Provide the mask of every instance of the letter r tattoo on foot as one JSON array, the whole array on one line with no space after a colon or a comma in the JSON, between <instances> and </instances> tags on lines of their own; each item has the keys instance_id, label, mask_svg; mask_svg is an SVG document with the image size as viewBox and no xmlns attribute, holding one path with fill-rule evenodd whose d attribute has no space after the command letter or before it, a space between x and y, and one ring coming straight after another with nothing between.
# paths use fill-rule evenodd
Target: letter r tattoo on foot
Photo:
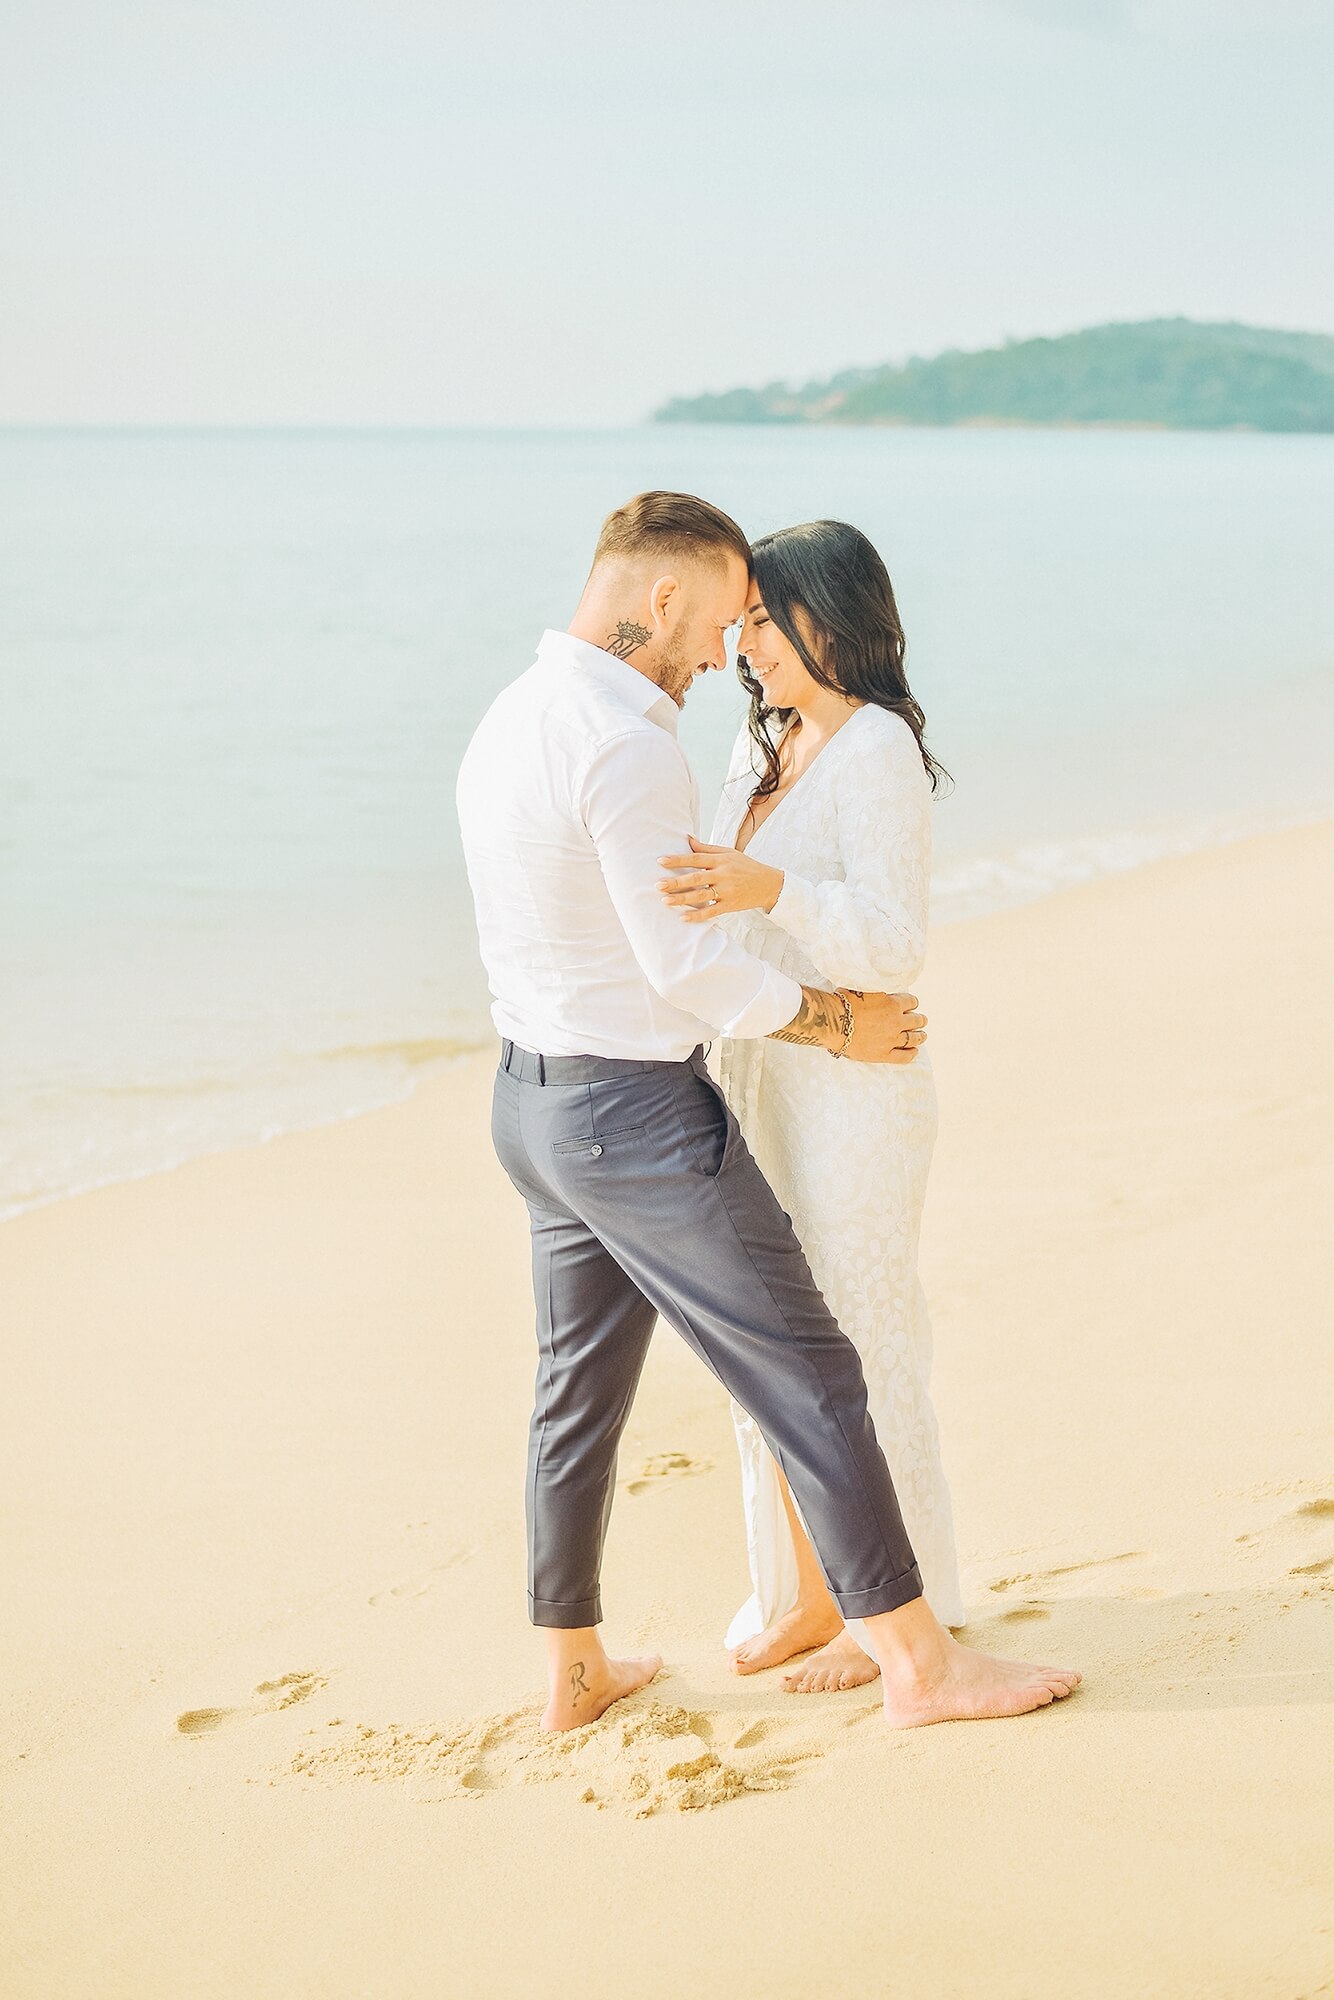
<instances>
[{"instance_id":1,"label":"letter r tattoo on foot","mask_svg":"<svg viewBox=\"0 0 1334 2000\"><path fill-rule=\"evenodd\" d=\"M585 1677L585 1663L581 1661L574 1664L569 1670L572 1705L577 1705L580 1695L589 1693Z\"/></svg>"}]
</instances>

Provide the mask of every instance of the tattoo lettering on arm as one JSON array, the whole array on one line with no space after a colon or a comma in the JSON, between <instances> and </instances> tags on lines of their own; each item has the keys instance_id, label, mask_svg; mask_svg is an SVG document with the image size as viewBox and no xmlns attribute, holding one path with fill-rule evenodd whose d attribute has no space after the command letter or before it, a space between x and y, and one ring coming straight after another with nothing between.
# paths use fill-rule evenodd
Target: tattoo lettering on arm
<instances>
[{"instance_id":1,"label":"tattoo lettering on arm","mask_svg":"<svg viewBox=\"0 0 1334 2000\"><path fill-rule=\"evenodd\" d=\"M843 1004L838 994L803 986L801 1007L794 1019L783 1028L775 1031L770 1038L810 1046L829 1047L843 1040Z\"/></svg>"},{"instance_id":2,"label":"tattoo lettering on arm","mask_svg":"<svg viewBox=\"0 0 1334 2000\"><path fill-rule=\"evenodd\" d=\"M605 642L603 650L624 661L634 651L648 642L652 635L651 630L633 621L624 619L619 621L615 631Z\"/></svg>"},{"instance_id":3,"label":"tattoo lettering on arm","mask_svg":"<svg viewBox=\"0 0 1334 2000\"><path fill-rule=\"evenodd\" d=\"M569 1670L569 1675L572 1705L576 1705L582 1694L587 1694L591 1692L587 1685L585 1677L585 1663L581 1661L574 1664Z\"/></svg>"}]
</instances>

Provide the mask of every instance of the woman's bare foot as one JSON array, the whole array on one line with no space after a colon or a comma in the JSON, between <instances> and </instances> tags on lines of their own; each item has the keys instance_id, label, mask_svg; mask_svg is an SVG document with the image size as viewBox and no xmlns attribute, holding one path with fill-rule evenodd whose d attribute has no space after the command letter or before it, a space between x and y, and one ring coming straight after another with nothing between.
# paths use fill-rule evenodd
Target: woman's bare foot
<instances>
[{"instance_id":1,"label":"woman's bare foot","mask_svg":"<svg viewBox=\"0 0 1334 2000\"><path fill-rule=\"evenodd\" d=\"M557 1732L587 1725L601 1717L613 1703L634 1693L652 1681L663 1663L658 1655L611 1659L598 1648L595 1654L590 1648L588 1658L568 1661L554 1681L554 1689L540 1719L542 1732Z\"/></svg>"},{"instance_id":2,"label":"woman's bare foot","mask_svg":"<svg viewBox=\"0 0 1334 2000\"><path fill-rule=\"evenodd\" d=\"M879 1666L844 1628L833 1640L810 1656L798 1669L784 1677L784 1687L788 1692L803 1693L828 1692L844 1690L871 1683L881 1674Z\"/></svg>"},{"instance_id":3,"label":"woman's bare foot","mask_svg":"<svg viewBox=\"0 0 1334 2000\"><path fill-rule=\"evenodd\" d=\"M734 1672L744 1675L775 1667L834 1638L842 1628L842 1622L831 1602L809 1606L799 1601L796 1607L757 1635L734 1649L729 1656Z\"/></svg>"},{"instance_id":4,"label":"woman's bare foot","mask_svg":"<svg viewBox=\"0 0 1334 2000\"><path fill-rule=\"evenodd\" d=\"M1001 1718L1020 1715L1068 1697L1080 1683L1081 1675L1076 1670L1041 1666L992 1656L962 1645L945 1633L942 1657L929 1669L884 1676L884 1711L887 1721L894 1727L911 1727L949 1720Z\"/></svg>"}]
</instances>

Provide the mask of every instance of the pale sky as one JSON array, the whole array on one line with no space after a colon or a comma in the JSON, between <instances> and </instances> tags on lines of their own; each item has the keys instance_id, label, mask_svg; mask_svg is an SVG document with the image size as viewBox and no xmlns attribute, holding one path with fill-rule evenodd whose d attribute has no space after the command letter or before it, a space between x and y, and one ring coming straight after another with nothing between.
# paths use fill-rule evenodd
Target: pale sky
<instances>
[{"instance_id":1,"label":"pale sky","mask_svg":"<svg viewBox=\"0 0 1334 2000\"><path fill-rule=\"evenodd\" d=\"M723 0L518 0L512 5L407 0L0 0L0 422L607 425L636 421L667 395L786 378L1095 323L1175 313L1334 332L1334 261L1330 256L1334 7L1319 0L809 0L742 6Z\"/></svg>"}]
</instances>

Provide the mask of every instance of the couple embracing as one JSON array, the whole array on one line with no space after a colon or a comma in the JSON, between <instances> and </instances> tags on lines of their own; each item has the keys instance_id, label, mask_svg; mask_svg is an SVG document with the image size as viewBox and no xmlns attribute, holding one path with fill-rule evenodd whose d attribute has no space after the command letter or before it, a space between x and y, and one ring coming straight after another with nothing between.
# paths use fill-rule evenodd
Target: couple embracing
<instances>
[{"instance_id":1,"label":"couple embracing","mask_svg":"<svg viewBox=\"0 0 1334 2000\"><path fill-rule=\"evenodd\" d=\"M652 491L608 517L570 629L545 633L534 665L497 698L474 734L458 779L459 820L502 1052L492 1108L495 1147L530 1213L539 1359L527 1468L530 1618L547 1633L549 1731L584 1725L655 1676L659 1658L612 1659L601 1643L600 1567L622 1433L658 1315L681 1334L729 1392L740 1450L753 1592L726 1634L737 1672L797 1661L786 1686L814 1693L881 1679L885 1717L896 1726L1024 1713L1070 1694L1079 1674L985 1655L950 1635L963 1621L949 1504L929 1390L930 1332L916 1269L917 1238L936 1121L923 1018L906 992L924 957L934 765L904 672L904 641L889 575L867 538L843 523L819 522L748 542L731 518L694 496ZM709 843L699 840L699 791L676 738L677 715L696 676L726 667L726 635L739 625L739 671L751 699Z\"/></svg>"}]
</instances>

